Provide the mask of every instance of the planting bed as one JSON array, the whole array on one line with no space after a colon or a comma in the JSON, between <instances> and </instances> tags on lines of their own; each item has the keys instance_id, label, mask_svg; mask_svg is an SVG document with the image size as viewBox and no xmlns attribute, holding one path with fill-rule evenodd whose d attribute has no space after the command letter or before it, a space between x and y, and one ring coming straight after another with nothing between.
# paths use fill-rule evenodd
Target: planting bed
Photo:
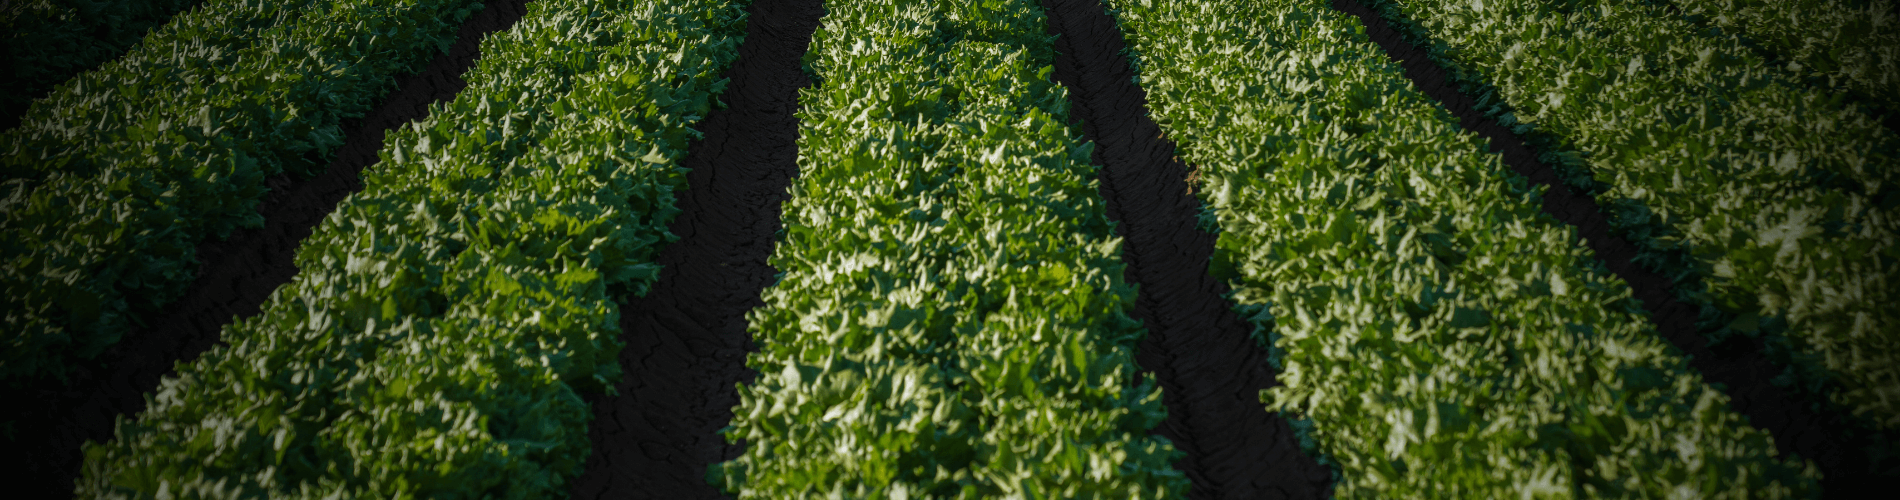
<instances>
[{"instance_id":1,"label":"planting bed","mask_svg":"<svg viewBox=\"0 0 1900 500\"><path fill-rule=\"evenodd\" d=\"M1252 340L1251 327L1235 317L1225 296L1230 288L1204 271L1216 238L1199 227L1202 205L1190 192L1192 184L1186 168L1147 111L1145 91L1134 81L1135 72L1124 55L1125 43L1113 20L1092 0L1047 0L1051 32L1059 34L1056 78L1071 89L1086 137L1097 143L1095 160L1102 166L1102 194L1120 235L1126 239L1123 254L1129 280L1139 285L1140 295L1132 314L1150 329L1137 354L1138 364L1156 374L1169 410L1168 418L1155 430L1186 453L1176 465L1194 481L1189 498L1317 498L1328 495L1333 477L1298 447L1298 440L1285 417L1260 410L1257 392L1278 385L1264 349Z\"/></svg>"},{"instance_id":2,"label":"planting bed","mask_svg":"<svg viewBox=\"0 0 1900 500\"><path fill-rule=\"evenodd\" d=\"M124 55L132 46L141 42L151 29L167 24L180 12L202 5L202 0L122 0L98 2L76 2L68 0L11 0L0 11L0 71L9 75L0 85L0 131L15 127L31 102L44 97L55 86L82 72Z\"/></svg>"},{"instance_id":3,"label":"planting bed","mask_svg":"<svg viewBox=\"0 0 1900 500\"><path fill-rule=\"evenodd\" d=\"M1776 199L1774 213L1826 212L1824 228L1808 233L1736 222L1734 230L1790 241L1771 266L1748 237L1704 237L1736 204L1707 202L1603 148L1622 147L1577 102L1521 89L1568 89L1531 71L1566 64L1558 44L1524 54L1444 27L1524 31L1472 2L1344 0L486 0L438 51L412 37L445 36L439 18L467 0L122 1L155 47L60 65L95 68L31 112L0 160L0 282L16 289L0 371L5 439L20 494L36 497L821 498L1220 498L1604 497L1833 498L1900 479L1885 368L1847 369L1895 351L1888 313L1868 310L1892 267L1892 104L1877 90L1893 78L1885 30L1862 50L1818 51L1810 37L1847 38L1848 30L1777 29L1773 18L1836 19L1810 1L1797 8L1728 0L1488 1L1569 21L1538 21L1599 51L1651 62L1603 85L1670 96L1672 78L1715 78L1680 53L1615 44L1664 38L1736 52L1715 68L1800 91L1798 113L1838 113L1825 125L1877 132L1840 140L1865 154L1825 153L1827 141L1787 133L1724 158L1762 187L1724 177L1721 197L1771 188L1836 207ZM1696 148L1756 113L1709 106L1697 123L1659 97L1657 138ZM21 228L99 225L117 213L129 228L179 232L157 239L55 237ZM149 69L157 82L219 81L188 110L121 79ZM1671 13L1654 34L1589 23L1643 10ZM423 54L421 65L348 64L357 49ZM1783 103L1740 84L1711 91L1771 112ZM143 212L88 204L121 193ZM1835 260L1879 272L1850 275L1823 268ZM184 168L197 153L235 169ZM1710 17L1732 3L1750 8L1741 17ZM1766 286L1759 300L1728 278ZM84 176L131 180L88 187Z\"/></svg>"},{"instance_id":4,"label":"planting bed","mask_svg":"<svg viewBox=\"0 0 1900 500\"><path fill-rule=\"evenodd\" d=\"M1546 153L1476 109L1473 97L1460 92L1447 70L1431 61L1422 50L1360 0L1336 0L1333 6L1362 20L1371 39L1405 68L1407 77L1458 117L1461 125L1489 139L1490 145L1518 175L1546 188L1543 198L1543 211L1576 228L1580 244L1587 245L1614 275L1629 283L1659 333L1689 357L1689 365L1711 382L1722 384L1734 410L1747 416L1753 426L1770 431L1780 452L1813 459L1826 478L1821 483L1831 497L1872 487L1879 478L1900 476L1900 460L1875 455L1888 440L1812 394L1803 394L1773 380L1785 369L1771 360L1760 338L1742 338L1712 346L1698 326L1698 309L1678 299L1672 282L1665 276L1640 264L1638 247L1613 231L1599 203L1561 181L1557 169L1538 159Z\"/></svg>"},{"instance_id":5,"label":"planting bed","mask_svg":"<svg viewBox=\"0 0 1900 500\"><path fill-rule=\"evenodd\" d=\"M590 398L595 416L588 430L594 449L571 491L573 498L645 498L696 499L725 497L705 479L708 464L737 458L745 447L728 443L716 433L728 424L738 399L733 385L752 380L757 374L743 363L753 343L746 330L745 312L761 305L758 294L774 281L775 270L766 263L780 228L780 205L797 172L797 91L810 85L798 64L823 11L820 0L757 0L750 5L746 37L731 68L722 75L730 81L721 99L728 107L710 112L697 128L705 135L693 143L681 165L689 169L688 188L676 203L681 212L669 229L681 238L668 246L655 261L664 267L658 283L645 297L629 298L620 305L623 348L619 359L626 373L614 396Z\"/></svg>"},{"instance_id":6,"label":"planting bed","mask_svg":"<svg viewBox=\"0 0 1900 500\"><path fill-rule=\"evenodd\" d=\"M144 326L127 335L127 340L105 351L97 359L79 366L67 386L43 385L20 388L0 387L8 401L33 401L28 405L8 405L0 415L13 422L9 446L21 452L7 454L9 469L23 471L14 488L40 499L69 495L82 463L81 444L111 439L115 417L130 417L143 410L160 377L171 374L175 363L191 360L219 341L219 331L236 317L254 316L269 295L299 272L291 260L297 247L343 198L362 188L358 173L376 161L385 132L425 116L431 103L447 102L466 85L459 76L475 64L480 38L513 25L520 17L526 0L487 0L483 9L463 23L450 50L435 56L421 72L400 76L398 85L370 114L344 122L345 140L322 172L313 178L297 179L285 174L273 177L259 210L265 226L237 231L224 241L209 239L199 244L196 277L180 299L140 319Z\"/></svg>"}]
</instances>

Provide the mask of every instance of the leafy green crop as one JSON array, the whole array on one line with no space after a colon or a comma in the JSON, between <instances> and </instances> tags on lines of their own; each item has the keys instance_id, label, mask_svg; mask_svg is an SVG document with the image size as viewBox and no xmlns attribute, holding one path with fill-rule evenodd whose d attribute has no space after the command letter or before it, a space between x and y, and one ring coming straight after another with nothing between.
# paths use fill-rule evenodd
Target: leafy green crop
<instances>
[{"instance_id":1,"label":"leafy green crop","mask_svg":"<svg viewBox=\"0 0 1900 500\"><path fill-rule=\"evenodd\" d=\"M1900 15L1889 0L1667 0L1686 18L1719 28L1719 33L1743 36L1765 48L1793 73L1833 88L1847 90L1880 106L1887 113L1900 112Z\"/></svg>"},{"instance_id":2,"label":"leafy green crop","mask_svg":"<svg viewBox=\"0 0 1900 500\"><path fill-rule=\"evenodd\" d=\"M1269 409L1310 419L1313 446L1342 472L1335 494L1343 498L1777 498L1817 496L1818 472L1804 461L1779 458L1768 433L1752 428L1653 331L1627 286L1599 266L1588 249L1575 244L1572 229L1540 212L1539 190L1528 186L1437 103L1411 87L1400 68L1363 34L1362 25L1319 0L1174 1L1111 0L1133 54L1141 60L1141 79L1156 119L1205 181L1196 192L1218 217L1220 233L1210 271L1232 283L1238 315L1254 323L1258 340L1272 348L1285 385L1261 392Z\"/></svg>"},{"instance_id":3,"label":"leafy green crop","mask_svg":"<svg viewBox=\"0 0 1900 500\"><path fill-rule=\"evenodd\" d=\"M345 200L298 249L299 276L275 292L260 314L227 327L221 344L166 379L137 420L119 420L115 440L90 444L78 494L88 498L177 497L546 498L562 496L589 452L586 426L592 415L578 393L608 391L621 376L617 301L644 292L658 278L657 251L675 237L665 230L677 211L671 194L686 187L682 168L675 166L695 132L688 128L710 111L725 82L717 77L736 55L744 25L744 2L585 0L529 3L527 15L509 31L489 36L465 89L449 104L431 106L431 117L390 133L380 162L365 173L365 190Z\"/></svg>"},{"instance_id":4,"label":"leafy green crop","mask_svg":"<svg viewBox=\"0 0 1900 500\"><path fill-rule=\"evenodd\" d=\"M1040 6L1032 0L881 0L831 3L805 60L823 83L801 92L800 175L784 208L785 235L770 261L783 277L761 295L766 305L747 316L759 349L746 362L762 376L738 387L741 401L724 435L747 444L744 456L709 467L708 480L743 499L824 498L1182 498L1189 485L1169 464L1178 454L1165 439L1147 435L1166 415L1153 381L1134 385L1133 345L1145 331L1124 313L1135 294L1122 280L1119 246L1096 189L1088 145L1068 126L1067 95L1050 77L1054 54Z\"/></svg>"},{"instance_id":5,"label":"leafy green crop","mask_svg":"<svg viewBox=\"0 0 1900 500\"><path fill-rule=\"evenodd\" d=\"M1830 398L1883 429L1900 429L1900 308L1900 247L1893 236L1900 231L1899 137L1856 108L1842 105L1842 95L1801 85L1785 68L1770 66L1734 38L1707 37L1686 20L1636 0L1576 0L1562 3L1525 0L1373 2L1383 15L1429 38L1434 58L1451 69L1476 92L1490 85L1478 99L1502 122L1539 138L1574 184L1592 192L1611 213L1611 223L1648 251L1646 263L1677 279L1683 300L1704 306L1704 327L1717 341L1734 334L1767 336L1770 345L1788 345L1789 379L1810 390L1836 383Z\"/></svg>"},{"instance_id":6,"label":"leafy green crop","mask_svg":"<svg viewBox=\"0 0 1900 500\"><path fill-rule=\"evenodd\" d=\"M160 28L159 33L175 34L178 26L202 25L188 13L178 17L188 18L183 22L171 25L167 22L185 10L202 4L204 0L8 0L0 13L0 70L9 76L0 81L0 113L14 114L24 111L32 100L42 97L56 85L108 61L125 55L127 50L140 43L158 26L175 26L170 29ZM258 11L240 2L215 2L221 24L248 30L247 16ZM265 10L276 10L278 5L254 5ZM294 8L298 2L280 2ZM0 117L1 122L12 117Z\"/></svg>"},{"instance_id":7,"label":"leafy green crop","mask_svg":"<svg viewBox=\"0 0 1900 500\"><path fill-rule=\"evenodd\" d=\"M91 358L118 341L142 312L156 310L180 296L196 275L196 246L209 237L225 238L238 227L259 227L264 222L256 207L267 191L265 178L282 173L304 178L316 174L342 142L341 120L361 115L394 85L397 73L416 70L453 37L461 21L481 6L476 0L320 0L307 3L305 12L249 5L249 17L187 16L123 59L81 76L33 109L25 125L4 134L8 179L0 188L0 297L6 354L0 361L0 378L17 385L46 375L61 376L72 360ZM194 23L232 21L237 25L206 28ZM277 22L277 17L299 15L297 23Z\"/></svg>"},{"instance_id":8,"label":"leafy green crop","mask_svg":"<svg viewBox=\"0 0 1900 500\"><path fill-rule=\"evenodd\" d=\"M0 133L5 156L0 158L0 178L24 192L44 182L48 175L79 172L97 176L98 165L88 159L87 152L126 139L127 129L143 126L155 117L161 119L178 94L177 89L230 78L274 61L255 61L259 41L296 40L300 18L320 18L337 6L336 0L305 0L290 2L266 2L254 0L213 0L206 7L181 13L144 37L124 55L70 78L43 98L36 100L19 127ZM245 55L253 55L248 65L236 66Z\"/></svg>"}]
</instances>

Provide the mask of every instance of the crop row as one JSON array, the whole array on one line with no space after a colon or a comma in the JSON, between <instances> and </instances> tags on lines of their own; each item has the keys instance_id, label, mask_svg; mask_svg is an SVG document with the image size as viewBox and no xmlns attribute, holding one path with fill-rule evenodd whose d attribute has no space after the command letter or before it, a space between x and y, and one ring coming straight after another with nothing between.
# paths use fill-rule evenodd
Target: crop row
<instances>
[{"instance_id":1,"label":"crop row","mask_svg":"<svg viewBox=\"0 0 1900 500\"><path fill-rule=\"evenodd\" d=\"M1166 414L1152 380L1136 385L1132 347L1145 330L1125 314L1135 294L1123 281L1118 243L1096 190L1089 145L1068 124L1068 93L1049 79L1054 56L1041 8L1032 0L831 1L806 59L819 84L800 93L799 176L783 209L784 235L769 263L783 273L748 317L758 349L746 362L762 376L741 386L727 439L748 443L743 457L712 466L707 477L741 498L1181 498L1188 480L1169 465L1178 453L1164 440L1147 434Z\"/></svg>"},{"instance_id":2,"label":"crop row","mask_svg":"<svg viewBox=\"0 0 1900 500\"><path fill-rule=\"evenodd\" d=\"M90 444L78 494L88 497L363 496L386 498L478 498L502 492L511 499L560 496L588 453L588 410L578 393L606 391L620 375L617 301L626 294L642 294L657 278L656 251L676 237L666 232L675 192L686 187L676 162L694 133L688 127L711 109L743 28L743 5L713 0L533 2L517 26L482 40L482 57L454 102L432 106L429 118L392 132L377 164L364 173L365 190L346 199L298 249L299 276L273 294L260 313L224 329L223 342L165 379L137 420L121 420L110 443Z\"/></svg>"},{"instance_id":3,"label":"crop row","mask_svg":"<svg viewBox=\"0 0 1900 500\"><path fill-rule=\"evenodd\" d=\"M1718 28L1716 33L1743 37L1769 52L1772 62L1783 64L1791 72L1832 88L1846 90L1877 105L1886 113L1900 112L1900 62L1900 22L1891 0L1666 0L1661 6L1673 8L1687 19Z\"/></svg>"},{"instance_id":4,"label":"crop row","mask_svg":"<svg viewBox=\"0 0 1900 500\"><path fill-rule=\"evenodd\" d=\"M1726 396L1701 381L1653 330L1625 284L1601 269L1588 249L1574 244L1573 230L1539 212L1538 195L1437 103L1412 87L1399 66L1368 40L1357 20L1329 8L1324 0L1182 1L1112 0L1139 64L1153 114L1205 182L1197 192L1215 215L1220 233L1210 272L1232 282L1237 311L1274 350L1285 385L1262 392L1269 409L1303 416L1318 450L1344 475L1335 492L1342 497L1397 498L1429 497L1494 498L1580 493L1587 496L1656 497L1686 493L1698 497L1804 496L1813 492L1816 476L1800 462L1778 460L1768 435L1727 409Z\"/></svg>"},{"instance_id":5,"label":"crop row","mask_svg":"<svg viewBox=\"0 0 1900 500\"><path fill-rule=\"evenodd\" d=\"M1782 455L1659 337L1630 290L1539 205L1539 194L1409 81L1352 19L1315 0L1105 0L1125 34L1156 121L1197 169L1206 223L1220 234L1209 272L1231 284L1236 313L1251 322L1286 385L1260 392L1264 410L1298 417L1308 450L1339 471L1341 497L1631 496L1814 497L1820 489L1814 464ZM621 378L619 303L652 287L685 178L678 162L719 93L744 31L746 0L577 0L530 3L520 24L484 39L466 91L391 134L363 182L297 249L298 275L200 358L181 363L108 443L88 443L78 494L89 497L561 497L589 454L587 395L611 390ZM817 86L800 91L799 169L770 264L783 272L748 317L757 348L724 438L748 444L742 456L708 467L705 480L737 496L1178 498L1190 492L1173 444L1149 432L1167 416L1156 385L1133 361L1144 327L1126 314L1134 300L1085 142L1072 126L1067 91L1049 79L1056 54L1035 0L883 0L832 2L803 62ZM1570 184L1590 190L1695 305L1713 336L1758 335L1784 346L1801 384L1840 386L1833 398L1885 426L1900 425L1895 300L1898 137L1871 114L1805 79L1862 91L1889 78L1861 53L1822 53L1762 20L1816 15L1760 7L1714 25L1739 27L1812 67L1772 63L1741 38L1710 33L1650 0L1367 1L1427 44L1501 123L1536 137ZM190 284L198 243L258 224L266 177L313 175L341 144L341 127L446 42L476 3L470 0L211 0L157 30L128 55L59 87L0 138L0 328L7 332L0 380L38 384L108 347ZM1680 0L1688 12L1709 12L1717 1Z\"/></svg>"},{"instance_id":6,"label":"crop row","mask_svg":"<svg viewBox=\"0 0 1900 500\"><path fill-rule=\"evenodd\" d=\"M0 198L0 288L1 328L9 333L0 373L8 383L63 374L72 361L94 357L131 330L137 313L155 310L176 299L196 276L196 247L204 239L263 224L256 207L267 191L266 178L282 174L308 178L321 169L342 141L340 121L366 113L374 99L393 88L396 74L415 71L454 36L458 24L481 5L471 0L312 0L305 3L213 5L168 25L126 57L79 76L33 106L21 127L0 134L5 176ZM293 15L298 22L278 22Z\"/></svg>"},{"instance_id":7,"label":"crop row","mask_svg":"<svg viewBox=\"0 0 1900 500\"><path fill-rule=\"evenodd\" d=\"M133 46L142 42L153 28L172 30L201 23L167 23L183 10L202 4L203 0L114 0L92 1L52 0L8 1L0 12L0 69L10 77L0 81L0 129L8 129L33 100L41 97L58 84L108 61L121 57Z\"/></svg>"},{"instance_id":8,"label":"crop row","mask_svg":"<svg viewBox=\"0 0 1900 500\"><path fill-rule=\"evenodd\" d=\"M1900 424L1900 346L1889 333L1900 327L1900 309L1893 308L1900 263L1894 162L1900 158L1900 137L1834 93L1806 86L1731 38L1705 37L1686 21L1638 1L1605 0L1557 5L1533 0L1501 0L1482 2L1370 2L1388 18L1416 27L1434 43L1431 57L1457 72L1501 122L1538 137L1573 185L1591 191L1611 213L1610 222L1648 250L1644 263L1676 279L1680 297L1703 308L1703 327L1718 341L1733 335L1765 336L1786 348L1791 371L1805 387L1839 384L1831 399L1887 429Z\"/></svg>"}]
</instances>

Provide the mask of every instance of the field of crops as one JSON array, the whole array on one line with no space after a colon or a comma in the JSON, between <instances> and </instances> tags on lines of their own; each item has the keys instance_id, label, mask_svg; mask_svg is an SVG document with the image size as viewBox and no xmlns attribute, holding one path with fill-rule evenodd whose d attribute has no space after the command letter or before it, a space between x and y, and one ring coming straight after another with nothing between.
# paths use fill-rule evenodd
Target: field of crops
<instances>
[{"instance_id":1,"label":"field of crops","mask_svg":"<svg viewBox=\"0 0 1900 500\"><path fill-rule=\"evenodd\" d=\"M1890 0L726 0L16 0L0 3L6 97L0 107L0 432L19 495L85 498L1844 498L1900 480L1900 145L1900 24Z\"/></svg>"}]
</instances>

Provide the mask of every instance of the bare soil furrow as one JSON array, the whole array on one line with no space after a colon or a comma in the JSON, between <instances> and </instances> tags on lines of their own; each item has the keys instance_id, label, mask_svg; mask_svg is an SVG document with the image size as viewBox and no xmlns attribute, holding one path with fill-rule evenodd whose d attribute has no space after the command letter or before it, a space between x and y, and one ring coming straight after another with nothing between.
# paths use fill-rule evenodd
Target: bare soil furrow
<instances>
[{"instance_id":1,"label":"bare soil furrow","mask_svg":"<svg viewBox=\"0 0 1900 500\"><path fill-rule=\"evenodd\" d=\"M810 84L799 63L824 12L821 0L756 0L749 8L746 37L732 66L723 75L731 80L720 98L728 107L712 111L696 127L704 136L690 145L682 164L688 169L689 190L677 194L680 213L669 229L681 238L665 247L657 261L664 266L660 280L646 296L628 299L620 305L622 336L627 345L619 357L625 374L614 397L589 396L595 419L589 429L593 450L571 491L574 498L650 498L673 499L727 498L705 479L708 465L740 457L745 447L729 444L716 431L728 425L738 398L735 386L757 376L744 362L752 347L745 312L764 304L759 294L773 283L776 270L767 264L780 225L780 207L797 172L797 90Z\"/></svg>"},{"instance_id":2,"label":"bare soil furrow","mask_svg":"<svg viewBox=\"0 0 1900 500\"><path fill-rule=\"evenodd\" d=\"M1157 377L1170 416L1155 431L1187 454L1176 466L1192 479L1191 499L1317 498L1330 495L1331 473L1300 450L1292 427L1282 416L1265 411L1257 393L1278 384L1266 351L1251 338L1250 327L1235 316L1225 298L1229 286L1209 276L1207 268L1216 237L1195 227L1201 204L1189 191L1187 167L1173 157L1174 146L1147 114L1145 92L1132 81L1133 71L1122 52L1126 45L1114 21L1095 0L1043 0L1052 33L1060 35L1054 77L1070 90L1074 116L1082 121L1083 136L1097 144L1093 161L1102 166L1100 190L1123 243L1126 279L1139 285L1138 303L1131 315L1145 324L1149 335L1140 343L1136 362Z\"/></svg>"},{"instance_id":3,"label":"bare soil furrow","mask_svg":"<svg viewBox=\"0 0 1900 500\"><path fill-rule=\"evenodd\" d=\"M59 498L71 496L82 464L82 446L86 441L103 442L113 438L115 417L133 418L146 407L144 396L156 390L160 378L173 372L174 363L190 362L219 341L222 328L236 318L256 315L268 296L298 273L292 259L298 246L343 198L362 189L359 172L377 161L386 131L427 116L429 103L449 101L467 85L460 77L479 59L479 42L485 35L513 26L525 13L526 0L488 0L480 11L466 21L450 50L435 57L421 73L397 77L398 86L366 116L342 123L347 138L323 173L300 181L283 174L267 180L270 190L259 206L265 227L237 231L224 241L206 241L198 246L199 273L185 295L167 308L142 316L144 327L128 333L121 342L78 369L70 383L62 387L44 386L12 391L5 400L21 405L4 410L13 422L6 458L17 479L8 490L26 492L21 498Z\"/></svg>"},{"instance_id":4,"label":"bare soil furrow","mask_svg":"<svg viewBox=\"0 0 1900 500\"><path fill-rule=\"evenodd\" d=\"M1772 380L1784 370L1767 357L1762 340L1737 338L1712 347L1697 326L1698 307L1678 300L1670 279L1634 262L1640 248L1613 232L1595 198L1567 187L1552 167L1539 161L1541 151L1474 108L1474 100L1461 92L1447 70L1429 59L1424 49L1406 41L1400 31L1358 0L1334 0L1332 7L1361 19L1371 39L1402 65L1415 86L1444 105L1460 120L1461 126L1490 140L1490 151L1502 153L1505 165L1545 189L1543 211L1570 225L1610 271L1630 285L1659 333L1690 358L1688 363L1710 383L1720 384L1731 398L1731 408L1747 417L1752 425L1770 432L1781 455L1792 454L1814 460L1824 475L1823 486L1828 498L1840 497L1849 491L1869 491L1878 475L1894 475L1895 460L1889 459L1877 462L1845 431L1857 427L1838 411L1816 409L1820 402L1775 384Z\"/></svg>"}]
</instances>

